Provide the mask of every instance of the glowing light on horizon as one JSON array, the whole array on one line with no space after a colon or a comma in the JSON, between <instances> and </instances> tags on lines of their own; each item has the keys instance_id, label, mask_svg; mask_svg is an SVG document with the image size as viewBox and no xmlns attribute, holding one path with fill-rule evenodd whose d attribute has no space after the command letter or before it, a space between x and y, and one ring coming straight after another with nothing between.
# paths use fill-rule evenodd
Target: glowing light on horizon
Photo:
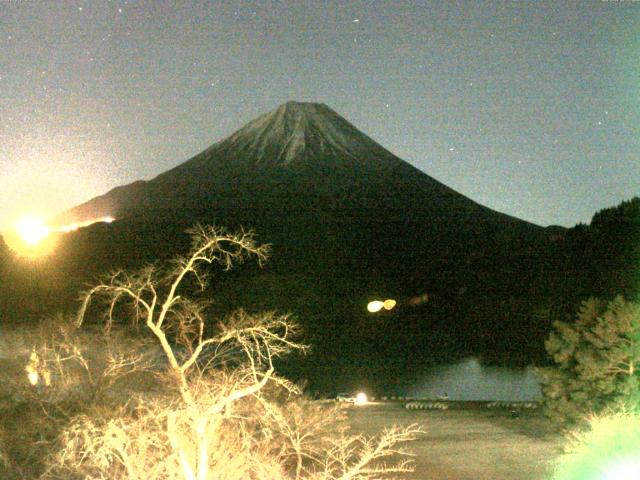
<instances>
[{"instance_id":1,"label":"glowing light on horizon","mask_svg":"<svg viewBox=\"0 0 640 480\"><path fill-rule=\"evenodd\" d=\"M82 222L76 222L63 226L52 229L54 231L65 233L76 231L80 228L86 227L96 223L112 223L116 218L109 216L102 217Z\"/></svg>"},{"instance_id":2,"label":"glowing light on horizon","mask_svg":"<svg viewBox=\"0 0 640 480\"><path fill-rule=\"evenodd\" d=\"M9 246L13 250L19 255L25 257L39 257L50 253L55 245L55 238L51 235L56 233L63 234L73 232L96 223L112 223L116 218L109 216L101 217L81 222L75 222L70 224L57 227L50 227L45 221L38 217L32 216L24 216L16 225L14 230L6 232L6 239Z\"/></svg>"},{"instance_id":3,"label":"glowing light on horizon","mask_svg":"<svg viewBox=\"0 0 640 480\"><path fill-rule=\"evenodd\" d=\"M41 218L28 216L21 219L16 226L16 231L21 238L27 245L34 246L41 242L45 238L49 235L50 229Z\"/></svg>"}]
</instances>

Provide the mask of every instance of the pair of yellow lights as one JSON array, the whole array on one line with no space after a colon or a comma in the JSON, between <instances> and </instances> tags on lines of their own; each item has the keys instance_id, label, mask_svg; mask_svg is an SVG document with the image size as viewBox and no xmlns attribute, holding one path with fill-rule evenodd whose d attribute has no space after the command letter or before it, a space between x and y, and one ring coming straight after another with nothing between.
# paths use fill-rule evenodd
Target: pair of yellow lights
<instances>
[{"instance_id":1,"label":"pair of yellow lights","mask_svg":"<svg viewBox=\"0 0 640 480\"><path fill-rule=\"evenodd\" d=\"M370 301L367 305L367 310L371 313L376 313L384 309L384 310L389 311L393 309L397 304L396 300L391 299L387 299L383 301L379 300Z\"/></svg>"}]
</instances>

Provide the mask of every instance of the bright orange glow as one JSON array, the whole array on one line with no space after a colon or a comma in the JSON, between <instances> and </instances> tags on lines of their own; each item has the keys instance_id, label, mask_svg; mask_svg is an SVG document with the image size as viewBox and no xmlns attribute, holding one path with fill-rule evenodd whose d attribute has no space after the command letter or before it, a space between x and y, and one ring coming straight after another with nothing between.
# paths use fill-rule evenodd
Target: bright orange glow
<instances>
[{"instance_id":1,"label":"bright orange glow","mask_svg":"<svg viewBox=\"0 0 640 480\"><path fill-rule=\"evenodd\" d=\"M18 255L22 257L32 258L41 257L52 252L57 242L58 235L76 231L80 228L86 227L95 223L110 223L115 220L112 216L107 216L57 227L50 227L40 218L33 216L24 216L16 225L15 229L3 233L5 239L9 247Z\"/></svg>"},{"instance_id":2,"label":"bright orange glow","mask_svg":"<svg viewBox=\"0 0 640 480\"><path fill-rule=\"evenodd\" d=\"M50 253L55 247L57 240L56 235L52 235L52 229L40 218L33 216L25 216L16 223L15 228L2 233L7 244L18 256L28 258L35 258L44 256Z\"/></svg>"},{"instance_id":3,"label":"bright orange glow","mask_svg":"<svg viewBox=\"0 0 640 480\"><path fill-rule=\"evenodd\" d=\"M361 392L356 395L355 402L356 405L364 405L368 403L368 398L366 394L362 392Z\"/></svg>"},{"instance_id":4,"label":"bright orange glow","mask_svg":"<svg viewBox=\"0 0 640 480\"><path fill-rule=\"evenodd\" d=\"M50 231L49 227L44 222L42 219L35 217L28 216L21 219L18 223L16 227L17 232L24 242L31 246L36 245L49 235Z\"/></svg>"}]
</instances>

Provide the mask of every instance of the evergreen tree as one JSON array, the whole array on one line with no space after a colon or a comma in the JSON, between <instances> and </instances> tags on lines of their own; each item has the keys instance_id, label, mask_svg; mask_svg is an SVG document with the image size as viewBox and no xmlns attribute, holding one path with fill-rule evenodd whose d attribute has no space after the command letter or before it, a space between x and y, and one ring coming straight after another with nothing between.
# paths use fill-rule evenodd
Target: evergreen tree
<instances>
[{"instance_id":1,"label":"evergreen tree","mask_svg":"<svg viewBox=\"0 0 640 480\"><path fill-rule=\"evenodd\" d=\"M557 366L539 370L547 415L561 425L575 423L592 413L600 413L608 407L618 407L622 405L638 405L640 398L640 305L626 300L619 296L610 302L599 299L590 299L582 303L576 323L554 322L554 330L545 343L546 350Z\"/></svg>"}]
</instances>

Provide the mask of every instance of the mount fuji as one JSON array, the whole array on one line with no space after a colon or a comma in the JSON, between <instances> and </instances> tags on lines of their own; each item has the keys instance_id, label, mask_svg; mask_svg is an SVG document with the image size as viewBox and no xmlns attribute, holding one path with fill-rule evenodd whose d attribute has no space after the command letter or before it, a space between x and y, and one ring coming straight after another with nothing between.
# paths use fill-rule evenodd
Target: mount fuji
<instances>
[{"instance_id":1,"label":"mount fuji","mask_svg":"<svg viewBox=\"0 0 640 480\"><path fill-rule=\"evenodd\" d=\"M68 211L57 218L58 222L82 221L87 218L111 215L119 219L135 216L149 217L162 212L172 212L180 216L216 211L241 212L255 208L260 211L278 206L281 214L289 210L346 211L363 210L384 214L380 221L401 220L411 222L427 221L438 212L445 213L451 222L487 223L524 226L525 222L490 210L459 194L400 159L374 141L324 104L289 102L257 118L227 138L213 145L191 159L149 181L140 181L118 188ZM536 230L535 226L527 223L525 228Z\"/></svg>"},{"instance_id":2,"label":"mount fuji","mask_svg":"<svg viewBox=\"0 0 640 480\"><path fill-rule=\"evenodd\" d=\"M185 251L190 241L184 231L196 222L256 230L259 240L272 244L272 257L264 270L245 266L228 276L220 276L216 286L224 301L217 303L222 314L227 305L293 312L300 319L314 349L312 364L317 377L336 368L361 369L360 376L375 376L381 364L405 373L413 361L427 362L438 356L459 357L471 354L523 363L540 354L549 325L523 313L534 310L543 260L551 235L547 229L484 207L450 188L392 154L324 104L289 102L263 115L192 158L150 180L122 186L58 215L54 222L60 225L106 216L116 217L114 222L81 229L63 239L48 267L57 280L58 293L48 293L50 298L64 299L100 272L118 267L131 268ZM373 317L364 308L369 300L395 298L399 306L393 311ZM429 299L418 306L414 298Z\"/></svg>"}]
</instances>

